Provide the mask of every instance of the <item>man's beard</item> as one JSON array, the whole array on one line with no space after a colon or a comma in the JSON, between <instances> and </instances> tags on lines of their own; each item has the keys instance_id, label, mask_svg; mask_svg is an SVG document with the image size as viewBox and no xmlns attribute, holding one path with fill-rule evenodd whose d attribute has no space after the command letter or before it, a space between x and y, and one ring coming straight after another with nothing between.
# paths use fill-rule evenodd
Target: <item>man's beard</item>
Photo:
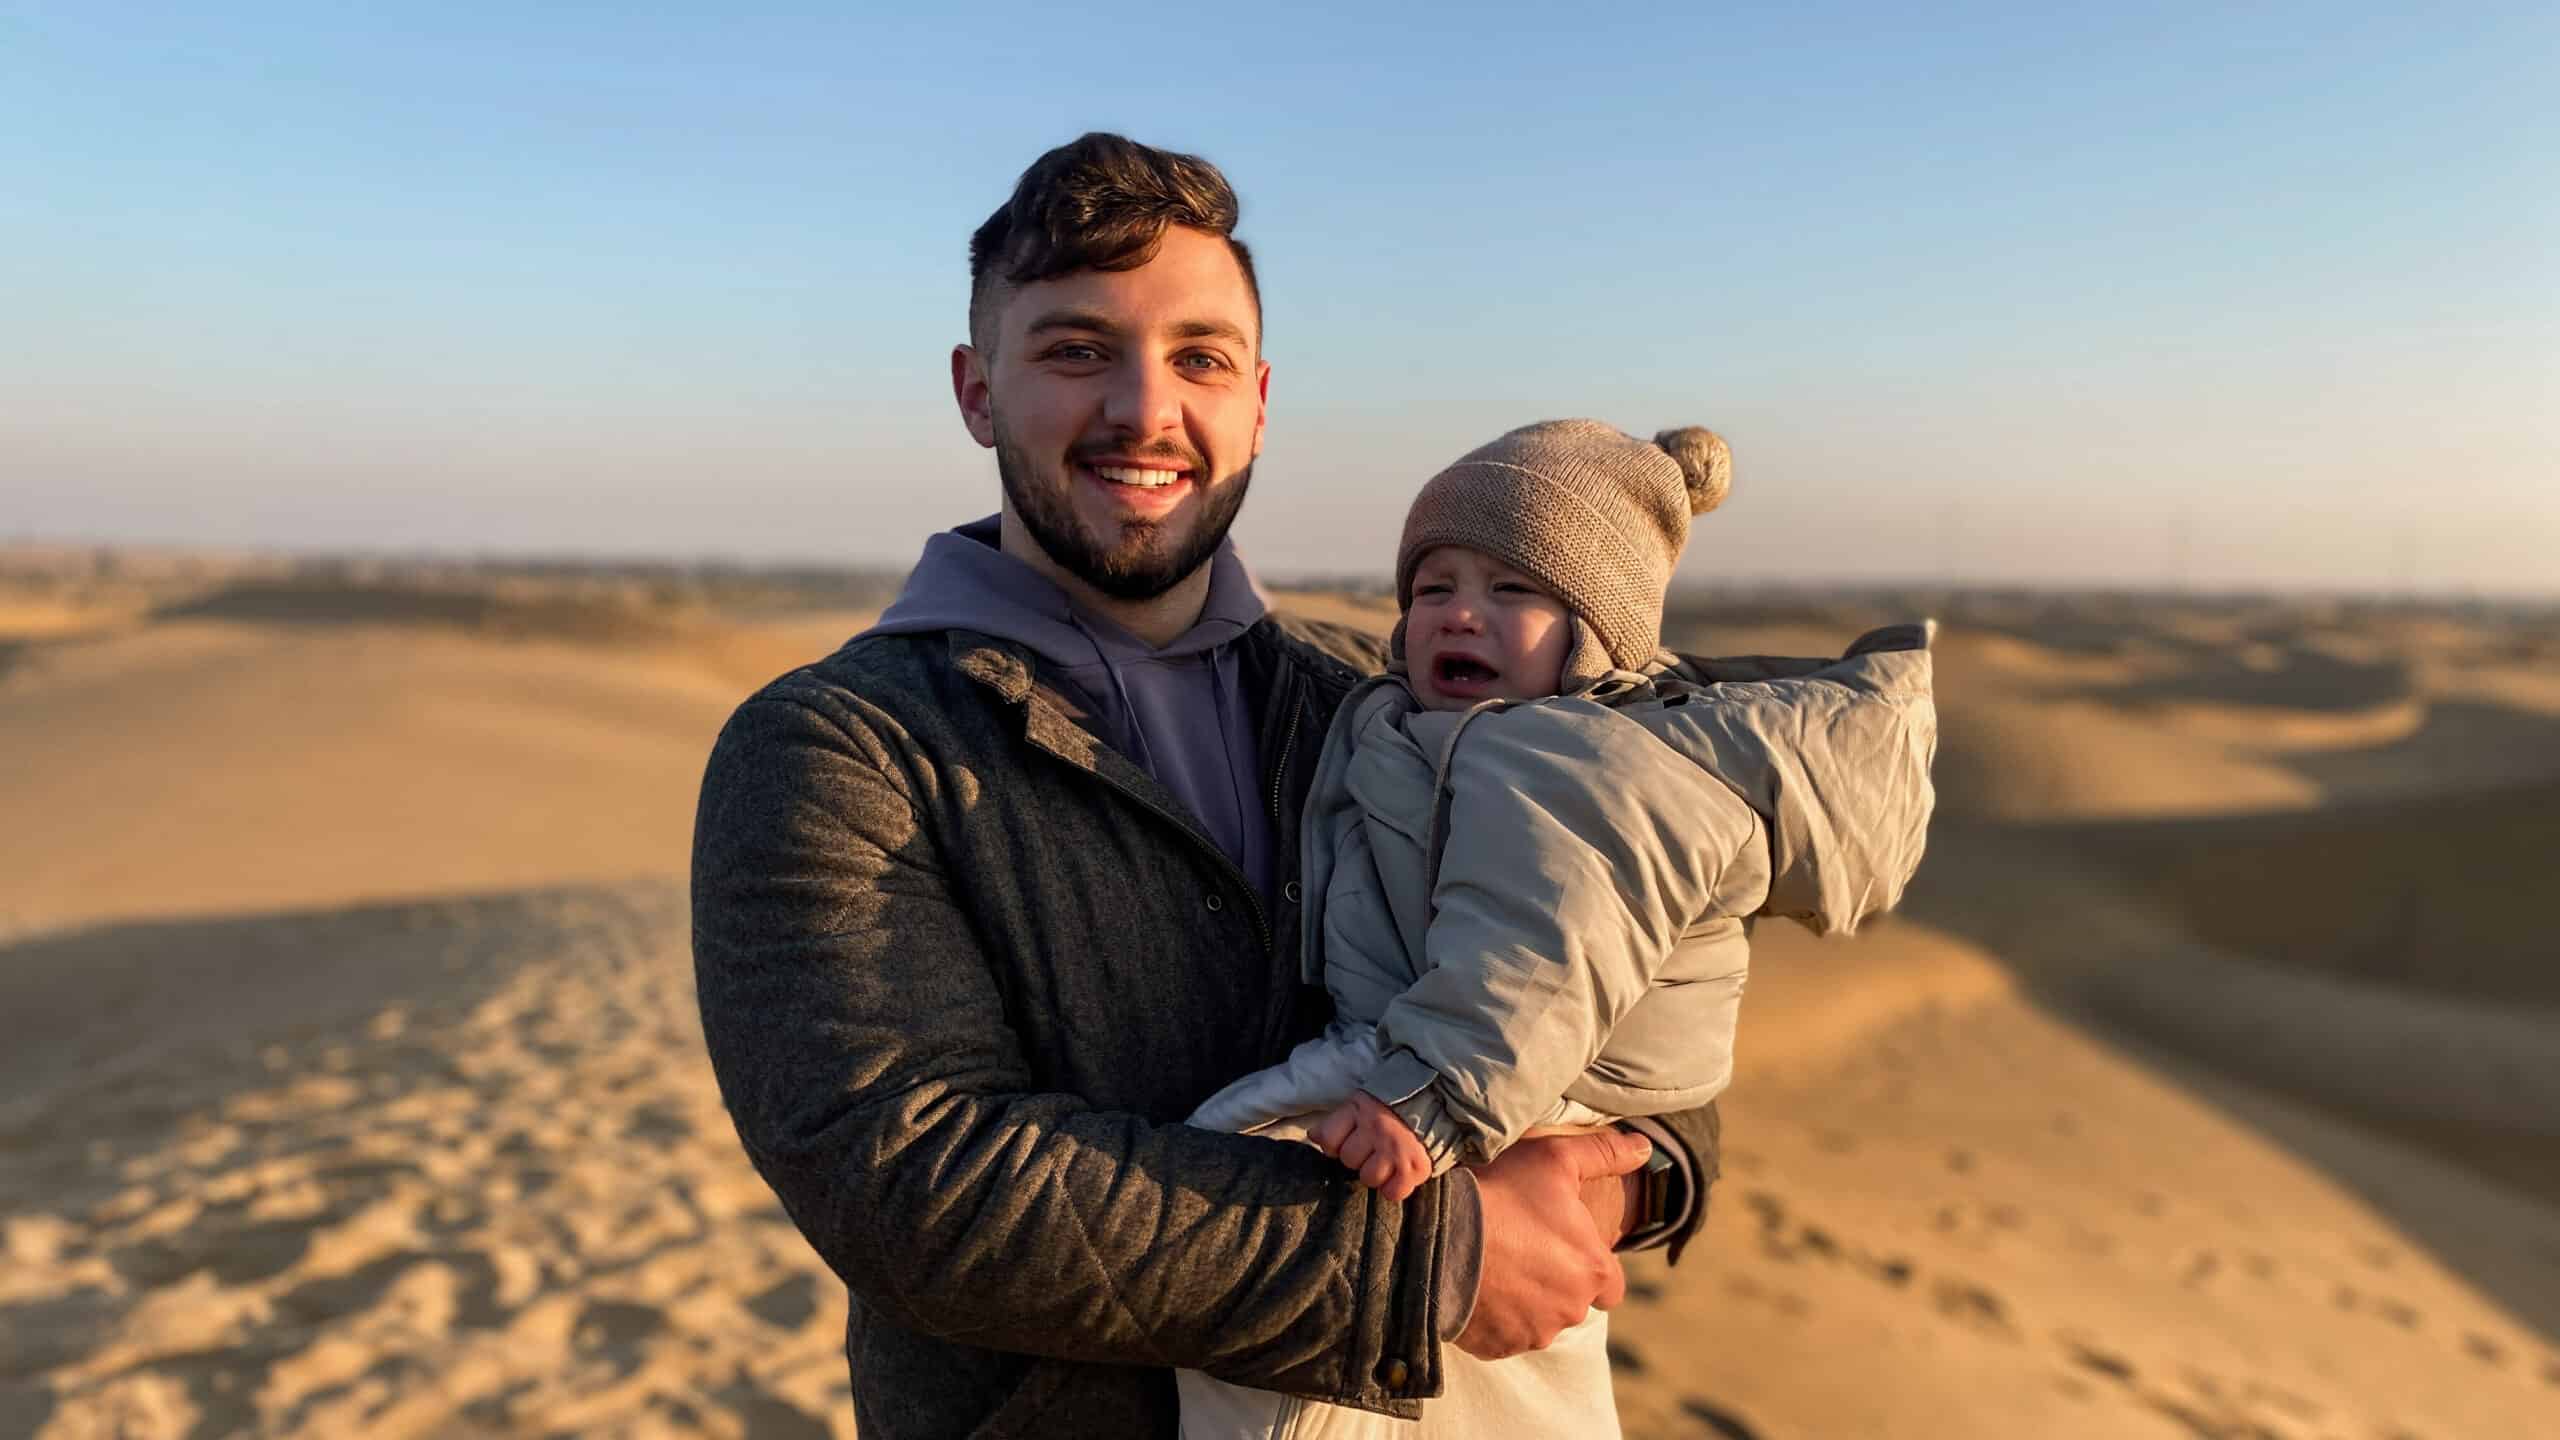
<instances>
[{"instance_id":1,"label":"man's beard","mask_svg":"<svg viewBox=\"0 0 2560 1440\"><path fill-rule=\"evenodd\" d=\"M1176 541L1163 521L1123 521L1116 535L1106 539L1089 536L1074 512L1070 491L1081 479L1069 469L1058 487L1043 487L1032 479L1036 467L998 428L996 451L1000 480L1011 509L1044 553L1069 573L1101 593L1120 600L1143 601L1162 595L1204 565L1224 540L1246 496L1252 465L1212 488L1193 481L1202 505L1187 537ZM1204 463L1190 467L1195 477L1207 473Z\"/></svg>"}]
</instances>

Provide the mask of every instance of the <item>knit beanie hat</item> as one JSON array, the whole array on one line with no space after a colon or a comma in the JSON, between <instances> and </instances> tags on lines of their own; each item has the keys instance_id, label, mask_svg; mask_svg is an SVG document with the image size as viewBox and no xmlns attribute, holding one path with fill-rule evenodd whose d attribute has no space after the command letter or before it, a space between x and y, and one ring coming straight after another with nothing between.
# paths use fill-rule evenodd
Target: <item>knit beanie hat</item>
<instances>
[{"instance_id":1,"label":"knit beanie hat","mask_svg":"<svg viewBox=\"0 0 2560 1440\"><path fill-rule=\"evenodd\" d=\"M1415 572L1426 553L1443 545L1459 545L1481 552L1526 575L1561 600L1589 632L1565 662L1567 679L1591 679L1609 667L1640 671L1657 653L1665 594L1693 517L1721 504L1730 487L1731 461L1727 443L1712 430L1694 426L1663 431L1649 443L1593 419L1547 421L1515 429L1464 456L1425 484L1409 510L1397 556L1397 605L1409 612ZM1401 659L1403 628L1399 623L1393 645Z\"/></svg>"}]
</instances>

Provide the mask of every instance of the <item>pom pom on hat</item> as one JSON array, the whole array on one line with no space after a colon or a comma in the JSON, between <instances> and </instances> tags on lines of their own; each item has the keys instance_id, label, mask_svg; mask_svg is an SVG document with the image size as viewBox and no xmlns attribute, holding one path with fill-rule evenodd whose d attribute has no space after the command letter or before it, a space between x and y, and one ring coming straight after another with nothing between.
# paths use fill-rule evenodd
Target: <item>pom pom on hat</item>
<instances>
[{"instance_id":1,"label":"pom pom on hat","mask_svg":"<svg viewBox=\"0 0 2560 1440\"><path fill-rule=\"evenodd\" d=\"M1687 488L1692 516L1703 515L1715 509L1729 496L1732 462L1728 444L1714 431L1697 425L1663 430L1654 437L1654 444L1668 453L1680 466Z\"/></svg>"}]
</instances>

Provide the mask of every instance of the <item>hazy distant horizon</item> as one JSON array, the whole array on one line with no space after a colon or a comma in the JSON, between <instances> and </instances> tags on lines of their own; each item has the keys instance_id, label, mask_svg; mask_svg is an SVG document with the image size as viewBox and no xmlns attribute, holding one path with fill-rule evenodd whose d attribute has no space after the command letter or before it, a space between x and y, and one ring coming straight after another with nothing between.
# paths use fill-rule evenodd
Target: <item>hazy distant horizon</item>
<instances>
[{"instance_id":1,"label":"hazy distant horizon","mask_svg":"<svg viewBox=\"0 0 2560 1440\"><path fill-rule=\"evenodd\" d=\"M194 562L322 568L338 565L468 571L476 568L598 574L836 575L851 581L901 581L917 557L870 559L823 555L735 554L704 551L357 545L214 545L184 540L0 534L0 575L25 556L64 552L153 558L171 564ZM2345 586L2104 581L2058 575L2007 580L1917 574L1857 576L1811 572L1706 574L1691 564L1673 577L1670 597L1745 594L1855 595L1938 592L1979 598L2023 594L2060 599L2118 596L2206 602L2251 600L2439 605L2521 605L2529 609L2560 606L2560 584L2544 588ZM1392 587L1392 568L1384 562L1373 569L1265 566L1247 550L1245 557L1258 582L1271 589L1384 593Z\"/></svg>"}]
</instances>

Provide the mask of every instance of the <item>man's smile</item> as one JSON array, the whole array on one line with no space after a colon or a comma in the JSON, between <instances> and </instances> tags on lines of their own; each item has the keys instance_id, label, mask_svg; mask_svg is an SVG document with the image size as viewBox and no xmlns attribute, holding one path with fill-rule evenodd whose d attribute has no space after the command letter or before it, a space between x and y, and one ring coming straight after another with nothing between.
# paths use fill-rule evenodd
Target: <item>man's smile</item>
<instances>
[{"instance_id":1,"label":"man's smile","mask_svg":"<svg viewBox=\"0 0 2560 1440\"><path fill-rule=\"evenodd\" d=\"M1172 484L1184 477L1184 471L1164 469L1148 469L1107 465L1097 465L1090 467L1099 478L1116 483L1151 488Z\"/></svg>"},{"instance_id":2,"label":"man's smile","mask_svg":"<svg viewBox=\"0 0 2560 1440\"><path fill-rule=\"evenodd\" d=\"M1117 455L1100 455L1073 461L1074 472L1117 509L1151 519L1165 516L1193 493L1195 470L1178 460Z\"/></svg>"}]
</instances>

